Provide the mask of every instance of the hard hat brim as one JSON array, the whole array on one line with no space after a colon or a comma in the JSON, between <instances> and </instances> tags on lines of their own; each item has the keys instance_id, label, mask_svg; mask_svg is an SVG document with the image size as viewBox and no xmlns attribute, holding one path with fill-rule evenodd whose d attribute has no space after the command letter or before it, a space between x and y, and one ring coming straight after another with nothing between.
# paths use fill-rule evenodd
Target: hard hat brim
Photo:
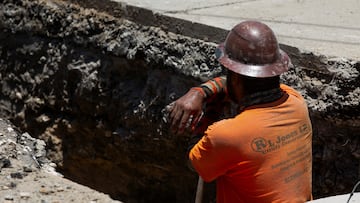
<instances>
[{"instance_id":1,"label":"hard hat brim","mask_svg":"<svg viewBox=\"0 0 360 203\"><path fill-rule=\"evenodd\" d=\"M270 64L255 65L251 64L245 64L238 61L232 59L226 54L225 49L224 43L222 43L215 49L215 55L218 61L225 67L230 70L239 74L251 77L257 77L261 78L272 77L277 76L287 71L288 71L289 67L291 63L289 56L283 51L279 48L279 55L278 59L274 62Z\"/></svg>"}]
</instances>

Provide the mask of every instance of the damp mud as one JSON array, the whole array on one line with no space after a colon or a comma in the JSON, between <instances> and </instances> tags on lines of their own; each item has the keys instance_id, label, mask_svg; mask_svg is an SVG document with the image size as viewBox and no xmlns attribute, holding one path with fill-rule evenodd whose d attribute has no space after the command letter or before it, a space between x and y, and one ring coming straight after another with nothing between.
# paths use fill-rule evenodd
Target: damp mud
<instances>
[{"instance_id":1,"label":"damp mud","mask_svg":"<svg viewBox=\"0 0 360 203\"><path fill-rule=\"evenodd\" d=\"M214 41L187 36L156 26L151 26L94 9L89 9L64 1L31 1L5 0L0 5L0 82L1 86L0 117L11 121L19 130L45 142L47 159L54 163L58 172L68 179L109 195L112 199L127 202L194 202L198 175L187 168L186 148L189 134L174 135L169 129L164 110L167 104L184 94L189 88L213 77L221 75L223 71L214 58ZM313 194L315 198L350 192L360 176L360 112L359 108L360 94L360 63L352 60L315 55L297 48L280 45L291 57L294 66L281 78L282 82L296 88L305 98L309 107L313 128ZM215 196L212 183L206 185L204 200L211 203Z\"/></svg>"}]
</instances>

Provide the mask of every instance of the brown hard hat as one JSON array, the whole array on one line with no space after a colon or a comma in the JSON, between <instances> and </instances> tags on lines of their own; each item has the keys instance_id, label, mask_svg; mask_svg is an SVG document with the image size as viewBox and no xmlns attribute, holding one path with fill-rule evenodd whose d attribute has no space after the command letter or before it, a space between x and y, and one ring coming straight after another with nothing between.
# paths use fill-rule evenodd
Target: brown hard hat
<instances>
[{"instance_id":1,"label":"brown hard hat","mask_svg":"<svg viewBox=\"0 0 360 203\"><path fill-rule=\"evenodd\" d=\"M286 53L280 49L276 38L272 30L266 25L260 22L254 21L244 21L244 22L237 24L229 33L224 43L220 44L216 49L215 54L219 62L224 66L232 71L242 75L253 77L260 77L260 78L277 76L287 71L290 64L291 64L290 59Z\"/></svg>"}]
</instances>

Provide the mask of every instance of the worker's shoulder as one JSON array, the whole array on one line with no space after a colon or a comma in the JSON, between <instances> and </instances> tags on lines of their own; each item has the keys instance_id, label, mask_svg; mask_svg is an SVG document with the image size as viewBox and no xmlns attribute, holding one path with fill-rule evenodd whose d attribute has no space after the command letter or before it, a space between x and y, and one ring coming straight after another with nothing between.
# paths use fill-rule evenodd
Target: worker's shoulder
<instances>
[{"instance_id":1,"label":"worker's shoulder","mask_svg":"<svg viewBox=\"0 0 360 203\"><path fill-rule=\"evenodd\" d=\"M300 100L304 100L304 99L300 93L298 91L291 87L287 85L283 84L282 85L281 83L280 88L288 94L296 97L297 98L302 99Z\"/></svg>"},{"instance_id":2,"label":"worker's shoulder","mask_svg":"<svg viewBox=\"0 0 360 203\"><path fill-rule=\"evenodd\" d=\"M244 131L244 128L245 130L247 126L251 125L250 123L252 119L251 116L251 114L250 113L248 117L246 117L237 115L236 117L229 118L220 120L220 121L214 123L208 127L209 132L214 133L218 135L232 134L235 132Z\"/></svg>"}]
</instances>

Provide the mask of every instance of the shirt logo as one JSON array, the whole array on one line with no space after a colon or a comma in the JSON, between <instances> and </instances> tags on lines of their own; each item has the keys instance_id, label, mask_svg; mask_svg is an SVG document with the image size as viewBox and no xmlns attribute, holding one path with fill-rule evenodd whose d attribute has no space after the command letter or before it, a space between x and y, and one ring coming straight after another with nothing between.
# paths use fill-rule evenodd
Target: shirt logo
<instances>
[{"instance_id":1,"label":"shirt logo","mask_svg":"<svg viewBox=\"0 0 360 203\"><path fill-rule=\"evenodd\" d=\"M265 154L272 151L279 149L281 147L280 144L277 143L271 140L267 140L261 137L260 137L253 139L253 140L251 144L251 148L252 146L253 151L258 152Z\"/></svg>"},{"instance_id":2,"label":"shirt logo","mask_svg":"<svg viewBox=\"0 0 360 203\"><path fill-rule=\"evenodd\" d=\"M258 137L260 138L255 138L252 142L251 146L252 146L253 151L257 152L261 152L265 149L266 149L267 146L266 141L264 138Z\"/></svg>"},{"instance_id":3,"label":"shirt logo","mask_svg":"<svg viewBox=\"0 0 360 203\"><path fill-rule=\"evenodd\" d=\"M269 152L271 152L281 148L283 146L293 142L301 138L307 133L308 133L310 128L309 128L307 124L302 124L299 128L288 133L283 135L279 135L275 137L268 139L261 137L254 138L251 143L251 147L253 151L265 154Z\"/></svg>"}]
</instances>

